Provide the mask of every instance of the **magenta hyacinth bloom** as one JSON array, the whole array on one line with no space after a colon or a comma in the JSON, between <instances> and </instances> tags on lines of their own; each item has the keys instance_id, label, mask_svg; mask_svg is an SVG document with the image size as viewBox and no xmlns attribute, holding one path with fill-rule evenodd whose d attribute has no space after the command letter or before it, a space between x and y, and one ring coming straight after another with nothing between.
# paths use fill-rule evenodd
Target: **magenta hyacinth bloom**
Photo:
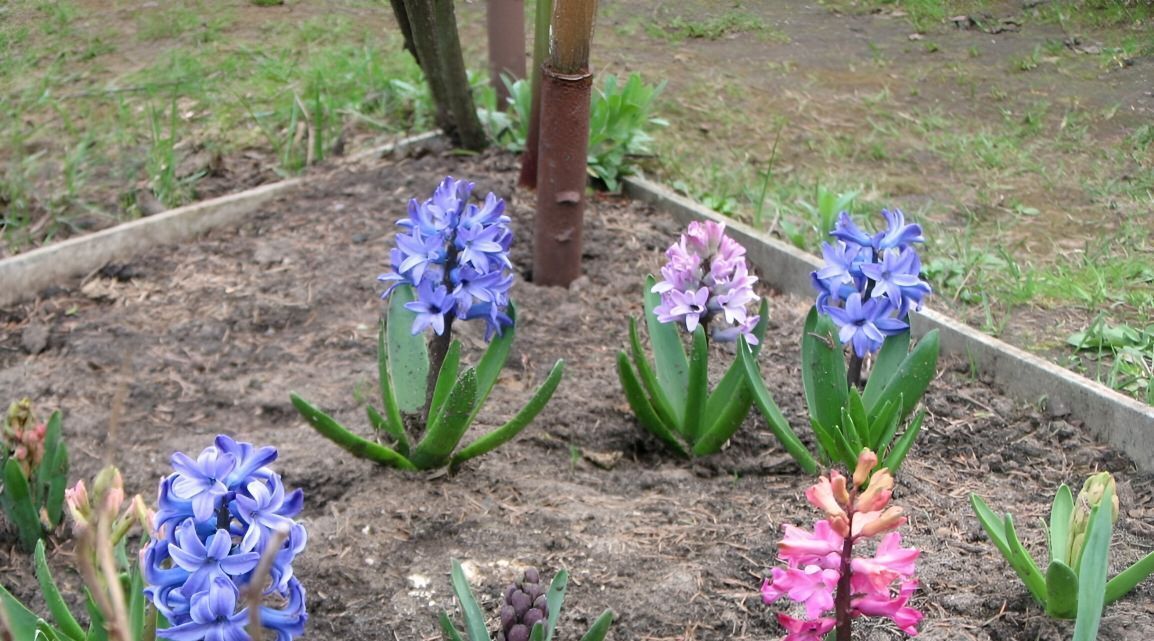
<instances>
[{"instance_id":1,"label":"magenta hyacinth bloom","mask_svg":"<svg viewBox=\"0 0 1154 641\"><path fill-rule=\"evenodd\" d=\"M756 305L759 299L752 289L757 278L749 274L745 259L745 248L724 233L725 225L711 221L690 223L685 234L666 251L667 263L661 270L662 279L651 290L661 295L661 302L653 311L661 323L684 323L687 331L692 332L700 325L708 328L710 339L721 342L731 342L743 335L751 345L758 342L752 331L760 319L758 315L750 313L750 305Z\"/></svg>"}]
</instances>

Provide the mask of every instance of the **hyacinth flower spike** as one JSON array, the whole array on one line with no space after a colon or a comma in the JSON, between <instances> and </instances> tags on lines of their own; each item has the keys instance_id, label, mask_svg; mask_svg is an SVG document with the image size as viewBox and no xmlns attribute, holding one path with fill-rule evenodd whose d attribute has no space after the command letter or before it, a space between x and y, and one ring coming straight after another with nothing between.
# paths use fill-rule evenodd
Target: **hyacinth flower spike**
<instances>
[{"instance_id":1,"label":"hyacinth flower spike","mask_svg":"<svg viewBox=\"0 0 1154 641\"><path fill-rule=\"evenodd\" d=\"M279 641L289 641L302 634L307 618L304 589L295 577L292 564L305 547L308 537L303 525L295 520L303 508L303 491L286 492L280 477L267 466L277 458L276 449L237 442L222 434L195 459L178 452L171 457L175 472L160 482L154 537L140 554L144 585L141 591L168 623L156 632L157 637L174 641L248 641L253 638L252 619ZM207 514L198 513L197 496L210 495L211 508ZM260 574L260 561L271 564L267 574ZM191 498L190 489L203 488ZM214 491L216 484L223 485L223 492Z\"/></svg>"},{"instance_id":2,"label":"hyacinth flower spike","mask_svg":"<svg viewBox=\"0 0 1154 641\"><path fill-rule=\"evenodd\" d=\"M1076 499L1067 485L1061 485L1053 501L1048 530L1048 563L1043 572L1019 540L1012 515L997 516L977 494L971 494L971 504L988 536L1021 579L1031 594L1051 617L1076 619L1074 638L1078 641L1090 641L1095 638L1104 607L1123 597L1154 572L1154 551L1107 581L1110 539L1120 510L1114 477L1107 471L1088 477Z\"/></svg>"},{"instance_id":3,"label":"hyacinth flower spike","mask_svg":"<svg viewBox=\"0 0 1154 641\"><path fill-rule=\"evenodd\" d=\"M378 335L378 365L381 411L366 403L367 417L380 439L360 437L294 393L291 402L314 429L354 455L385 465L407 470L426 470L448 466L450 470L511 440L525 428L546 405L562 378L564 366L560 359L524 407L508 422L458 449L459 444L492 391L509 354L516 328L516 309L507 295L514 281L508 254L513 238L502 200L491 193L479 205L470 199L474 184L446 177L426 202L411 200L390 254L390 271L377 278L388 286L383 295L389 304ZM474 368L462 365L462 344L452 337L455 322L482 321L489 346Z\"/></svg>"},{"instance_id":4,"label":"hyacinth flower spike","mask_svg":"<svg viewBox=\"0 0 1154 641\"><path fill-rule=\"evenodd\" d=\"M810 275L817 291L816 303L807 317L802 338L802 378L811 422L822 459L853 466L863 448L878 452L883 466L896 471L919 433L924 411L906 424L935 375L940 343L936 329L925 334L911 350L908 312L919 308L932 289L920 278L921 262L913 245L925 241L920 225L907 223L900 209L882 211L885 229L871 234L859 227L848 213L841 212L831 232L833 243L823 243L824 266Z\"/></svg>"},{"instance_id":5,"label":"hyacinth flower spike","mask_svg":"<svg viewBox=\"0 0 1154 641\"><path fill-rule=\"evenodd\" d=\"M752 286L758 279L748 273L744 247L725 234L725 224L693 221L679 240L668 248L660 281L650 275L646 281L644 302L645 320L654 357L652 363L644 352L635 319L630 321L630 350L618 352L617 371L627 399L640 425L682 456L703 456L717 452L739 428L755 400L766 414L772 431L804 468L812 472L816 466L763 385L755 391L746 381L748 369L756 370L756 358L768 319L768 306L764 300L752 313L759 300ZM708 380L709 343L736 343L737 358L711 392ZM682 329L689 335L690 348L688 355L679 334Z\"/></svg>"},{"instance_id":6,"label":"hyacinth flower spike","mask_svg":"<svg viewBox=\"0 0 1154 641\"><path fill-rule=\"evenodd\" d=\"M888 618L907 635L915 636L923 615L908 604L918 584L914 576L919 549L901 547L902 539L897 530L906 520L899 507L888 505L894 478L886 468L875 469L878 459L872 451L862 450L850 479L835 470L806 491L807 500L826 516L815 523L812 532L787 524L778 547L780 560L788 564L786 568L773 568L761 589L764 602L771 605L784 597L800 606L804 616L780 613L776 617L787 633L782 641L820 641L833 631L837 641L851 641L853 620L863 616ZM878 539L871 556L861 549L872 539Z\"/></svg>"},{"instance_id":7,"label":"hyacinth flower spike","mask_svg":"<svg viewBox=\"0 0 1154 641\"><path fill-rule=\"evenodd\" d=\"M563 569L556 574L547 589L542 585L540 575L534 567L525 570L522 580L508 586L505 591L499 615L501 626L496 641L553 641L568 582L568 573ZM443 636L450 641L490 641L486 617L470 588L461 565L455 558L452 562L451 581L452 587L460 605L464 622L464 633L458 630L446 612L440 612L439 621ZM603 641L614 619L614 613L607 608L581 637L579 641Z\"/></svg>"}]
</instances>

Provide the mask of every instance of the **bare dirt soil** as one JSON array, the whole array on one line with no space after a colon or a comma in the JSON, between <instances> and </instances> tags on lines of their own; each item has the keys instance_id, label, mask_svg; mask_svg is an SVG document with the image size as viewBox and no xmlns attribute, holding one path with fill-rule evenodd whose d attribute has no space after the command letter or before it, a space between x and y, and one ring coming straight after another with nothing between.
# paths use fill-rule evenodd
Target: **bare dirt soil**
<instances>
[{"instance_id":1,"label":"bare dirt soil","mask_svg":"<svg viewBox=\"0 0 1154 641\"><path fill-rule=\"evenodd\" d=\"M156 250L0 312L0 389L6 399L29 395L45 413L59 407L73 455L74 479L89 477L109 458L123 468L130 490L151 496L173 450L197 453L219 432L281 449L277 466L288 486L305 488L309 546L295 569L309 594L308 640L437 640L436 613L455 608L448 577L451 558L472 562L482 603L493 613L497 596L523 565L573 573L559 638L575 640L606 606L618 613L611 640L770 639L783 634L757 590L772 566L782 523L811 525L817 515L801 496L810 482L775 443L760 417L753 416L721 454L692 462L674 458L636 425L619 390L612 359L626 343L627 314L640 314L642 277L660 266L662 253L680 231L675 223L645 206L611 198L593 198L588 209L584 275L570 290L515 284L520 321L514 351L477 429L490 428L517 410L558 357L566 360L567 374L551 404L518 439L449 476L402 473L353 459L308 428L288 403L294 390L351 426L365 425L355 393L369 394L375 382L375 328L382 308L376 276L385 269L389 242L408 197L425 197L444 174L467 178L507 199L516 225L515 263L524 273L530 256L532 198L514 190L516 159L502 154L463 159L437 150L329 169L297 196L268 205L239 229L214 231L198 241ZM1113 571L1154 549L1154 476L1138 473L1124 456L1089 439L1081 426L1002 396L959 362L947 360L927 396L925 429L899 476L894 501L910 513L904 541L922 549L916 605L926 613L922 639L1054 640L1069 639L1073 624L1048 620L986 539L968 506L968 493L979 492L998 511L1012 510L1028 545L1040 557L1050 500L1060 482L1076 484L1096 469L1116 474L1123 508L1114 539ZM809 302L768 292L772 321L759 362L770 387L793 425L806 425L798 367L798 336ZM1100 637L1105 641L1144 641L1154 636L1154 582L1107 610ZM0 539L0 582L42 610L29 561L7 532ZM68 564L71 543L64 538L49 549L58 575L77 586ZM463 325L465 349L475 359L482 345L479 331ZM889 628L861 625L860 639L897 638Z\"/></svg>"}]
</instances>

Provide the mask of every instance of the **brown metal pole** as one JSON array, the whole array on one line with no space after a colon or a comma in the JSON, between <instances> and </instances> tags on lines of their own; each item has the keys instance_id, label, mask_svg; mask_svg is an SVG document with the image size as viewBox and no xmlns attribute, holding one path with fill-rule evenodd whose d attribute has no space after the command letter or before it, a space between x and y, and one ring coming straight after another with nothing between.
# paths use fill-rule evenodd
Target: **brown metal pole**
<instances>
[{"instance_id":1,"label":"brown metal pole","mask_svg":"<svg viewBox=\"0 0 1154 641\"><path fill-rule=\"evenodd\" d=\"M488 0L487 16L489 63L491 83L496 92L498 109L505 110L509 93L501 77L503 73L512 80L524 79L526 72L524 4L523 0Z\"/></svg>"},{"instance_id":2,"label":"brown metal pole","mask_svg":"<svg viewBox=\"0 0 1154 641\"><path fill-rule=\"evenodd\" d=\"M586 70L575 74L558 73L549 65L544 66L542 76L537 206L534 235L533 281L539 285L567 286L581 275L582 234L587 176L586 168L592 81L592 74Z\"/></svg>"}]
</instances>

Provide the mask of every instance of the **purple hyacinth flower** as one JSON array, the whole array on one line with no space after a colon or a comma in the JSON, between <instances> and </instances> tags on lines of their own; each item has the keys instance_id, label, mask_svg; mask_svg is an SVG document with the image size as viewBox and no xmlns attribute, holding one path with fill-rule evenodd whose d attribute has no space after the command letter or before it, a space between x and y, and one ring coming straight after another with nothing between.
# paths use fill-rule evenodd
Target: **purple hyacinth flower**
<instances>
[{"instance_id":1,"label":"purple hyacinth flower","mask_svg":"<svg viewBox=\"0 0 1154 641\"><path fill-rule=\"evenodd\" d=\"M288 581L283 595L284 603L280 609L262 605L259 612L262 627L275 633L277 641L291 641L294 637L303 633L308 617L305 611L305 592L303 586L294 577Z\"/></svg>"},{"instance_id":2,"label":"purple hyacinth flower","mask_svg":"<svg viewBox=\"0 0 1154 641\"><path fill-rule=\"evenodd\" d=\"M861 294L853 293L846 300L844 308L827 306L823 310L839 328L838 334L841 344L852 344L855 354L861 358L879 349L888 335L893 335L908 329L908 325L890 315L894 308L887 298L870 298L863 303Z\"/></svg>"},{"instance_id":3,"label":"purple hyacinth flower","mask_svg":"<svg viewBox=\"0 0 1154 641\"><path fill-rule=\"evenodd\" d=\"M673 304L669 311L670 316L684 320L686 327L689 332L695 331L706 311L710 293L708 287L702 287L694 291L670 291L670 297Z\"/></svg>"},{"instance_id":4,"label":"purple hyacinth flower","mask_svg":"<svg viewBox=\"0 0 1154 641\"><path fill-rule=\"evenodd\" d=\"M851 245L866 247L872 246L874 237L866 233L859 228L847 212L844 211L839 213L834 230L830 231L830 235Z\"/></svg>"},{"instance_id":5,"label":"purple hyacinth flower","mask_svg":"<svg viewBox=\"0 0 1154 641\"><path fill-rule=\"evenodd\" d=\"M418 229L411 234L398 234L396 238L398 247L404 257L397 269L399 273L409 275L413 282L421 282L428 268L434 265L442 264L446 259L447 253L444 247L443 239L438 235L423 237Z\"/></svg>"},{"instance_id":6,"label":"purple hyacinth flower","mask_svg":"<svg viewBox=\"0 0 1154 641\"><path fill-rule=\"evenodd\" d=\"M172 466L178 472L171 489L176 498L191 500L194 516L200 521L208 519L218 507L218 501L230 492L224 481L229 477L236 465L236 459L232 454L222 453L214 448L206 448L195 461L180 452L174 453L171 459Z\"/></svg>"},{"instance_id":7,"label":"purple hyacinth flower","mask_svg":"<svg viewBox=\"0 0 1154 641\"><path fill-rule=\"evenodd\" d=\"M924 243L921 226L917 224L906 224L903 212L896 208L892 210L882 210L882 214L887 223L887 229L874 237L874 248L879 251L894 248L904 248L913 243Z\"/></svg>"},{"instance_id":8,"label":"purple hyacinth flower","mask_svg":"<svg viewBox=\"0 0 1154 641\"><path fill-rule=\"evenodd\" d=\"M251 443L238 442L226 435L218 435L214 441L215 447L221 452L233 455L237 462L236 466L225 482L228 487L233 488L254 475L264 476L270 473L267 469L261 469L276 460L278 455L276 448L270 446L254 447Z\"/></svg>"},{"instance_id":9,"label":"purple hyacinth flower","mask_svg":"<svg viewBox=\"0 0 1154 641\"><path fill-rule=\"evenodd\" d=\"M874 281L875 285L874 293L886 296L897 309L902 310L899 315L904 316L911 300L919 303L930 290L929 285L919 279L920 262L914 249L897 250L890 249L883 252L881 262L860 265L862 273Z\"/></svg>"},{"instance_id":10,"label":"purple hyacinth flower","mask_svg":"<svg viewBox=\"0 0 1154 641\"><path fill-rule=\"evenodd\" d=\"M216 578L242 575L252 571L259 562L260 556L258 552L251 552L232 554L232 538L230 533L223 529L218 530L203 542L199 536L196 525L192 519L188 519L175 530L175 543L168 546L168 552L176 565L190 574L181 589L186 593L197 593L208 589L208 584Z\"/></svg>"},{"instance_id":11,"label":"purple hyacinth flower","mask_svg":"<svg viewBox=\"0 0 1154 641\"><path fill-rule=\"evenodd\" d=\"M500 227L494 226L485 227L476 226L468 228L461 227L457 232L455 242L459 252L457 256L459 263L472 265L476 269L487 273L495 263L499 266L504 266L501 261L508 261L508 257L503 255L503 250L499 240L503 231Z\"/></svg>"},{"instance_id":12,"label":"purple hyacinth flower","mask_svg":"<svg viewBox=\"0 0 1154 641\"><path fill-rule=\"evenodd\" d=\"M239 590L230 580L217 577L208 585L208 589L193 595L189 621L185 623L157 631L158 636L175 641L251 641L245 629L248 615L246 608L236 612L236 607Z\"/></svg>"},{"instance_id":13,"label":"purple hyacinth flower","mask_svg":"<svg viewBox=\"0 0 1154 641\"><path fill-rule=\"evenodd\" d=\"M839 241L834 245L822 242L822 253L826 264L816 272L816 277L825 282L830 289L845 284L853 284L855 280L855 273L860 272L861 263L859 256L862 246Z\"/></svg>"},{"instance_id":14,"label":"purple hyacinth flower","mask_svg":"<svg viewBox=\"0 0 1154 641\"><path fill-rule=\"evenodd\" d=\"M293 524L292 517L299 513L303 504L303 492L298 488L286 498L284 488L278 476L274 475L269 484L259 480L248 483L245 488L247 493L237 493L236 498L237 512L248 526L240 545L241 550L263 550L264 545L273 531L283 531L287 533ZM267 486L271 484L272 490Z\"/></svg>"},{"instance_id":15,"label":"purple hyacinth flower","mask_svg":"<svg viewBox=\"0 0 1154 641\"><path fill-rule=\"evenodd\" d=\"M457 303L444 285L434 285L426 279L416 289L417 300L405 304L405 308L417 314L412 326L411 333L415 335L419 334L427 327L432 327L437 335L443 335L445 328L445 315L452 313Z\"/></svg>"}]
</instances>

